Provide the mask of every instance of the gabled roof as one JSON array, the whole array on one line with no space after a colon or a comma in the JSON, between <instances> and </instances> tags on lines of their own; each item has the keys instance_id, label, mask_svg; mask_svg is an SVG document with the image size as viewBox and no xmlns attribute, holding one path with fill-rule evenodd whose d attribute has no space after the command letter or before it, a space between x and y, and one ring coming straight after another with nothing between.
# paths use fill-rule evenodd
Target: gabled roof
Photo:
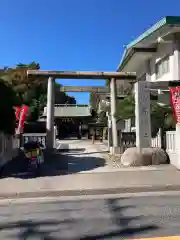
<instances>
[{"instance_id":1,"label":"gabled roof","mask_svg":"<svg viewBox=\"0 0 180 240\"><path fill-rule=\"evenodd\" d=\"M127 45L125 50L123 54L119 65L118 68L119 71L122 70L122 69L126 63L127 59L128 61L129 55L132 53L130 52L135 50L133 49L140 43L145 40L157 31L161 29L163 27L167 25L172 26L172 27L178 25L180 26L180 16L166 16L155 24L142 34L133 41Z\"/></svg>"}]
</instances>

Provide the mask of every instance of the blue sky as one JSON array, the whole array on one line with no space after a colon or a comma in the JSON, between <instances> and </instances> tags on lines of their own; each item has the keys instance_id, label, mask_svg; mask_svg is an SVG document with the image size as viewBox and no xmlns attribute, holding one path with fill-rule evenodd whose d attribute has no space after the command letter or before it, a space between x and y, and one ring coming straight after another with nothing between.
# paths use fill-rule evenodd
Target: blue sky
<instances>
[{"instance_id":1,"label":"blue sky","mask_svg":"<svg viewBox=\"0 0 180 240\"><path fill-rule=\"evenodd\" d=\"M130 42L150 26L163 17L169 15L180 15L179 6L180 8L179 0L166 1L162 0L153 0L149 1L137 0L122 1L122 0L34 0L27 1L23 0L0 0L0 7L1 11L0 20L1 37L0 40L0 66L13 66L19 62L26 63L33 61L40 62L41 69L50 70L76 70L89 71L93 70L106 71L116 71L125 45ZM87 86L104 85L104 81L84 80L57 80L66 85L82 85ZM69 93L76 97L78 103L89 103L89 93Z\"/></svg>"}]
</instances>

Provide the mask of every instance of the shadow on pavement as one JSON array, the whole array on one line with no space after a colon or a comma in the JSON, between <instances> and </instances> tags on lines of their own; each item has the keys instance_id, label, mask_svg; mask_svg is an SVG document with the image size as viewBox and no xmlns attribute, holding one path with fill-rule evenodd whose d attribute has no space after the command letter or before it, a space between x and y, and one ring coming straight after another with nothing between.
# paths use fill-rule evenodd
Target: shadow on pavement
<instances>
[{"instance_id":1,"label":"shadow on pavement","mask_svg":"<svg viewBox=\"0 0 180 240\"><path fill-rule=\"evenodd\" d=\"M12 160L10 161L1 168L1 170L0 175L1 173L1 178L6 177L13 176L11 175L22 173L26 171L27 171L28 165L27 161L25 161L24 155L22 151L19 151L19 155Z\"/></svg>"},{"instance_id":2,"label":"shadow on pavement","mask_svg":"<svg viewBox=\"0 0 180 240\"><path fill-rule=\"evenodd\" d=\"M69 154L59 153L54 154L48 157L46 155L44 163L41 164L39 177L55 176L68 174L77 173L84 171L89 171L100 167L105 166L105 161L103 158L99 157L86 156L74 154L78 156L73 156ZM34 173L30 173L27 171L28 167L28 164L26 159L25 159L23 154L22 153L17 157L15 158L11 161L6 164L1 171L1 178L10 177L19 178L24 179L37 177Z\"/></svg>"},{"instance_id":3,"label":"shadow on pavement","mask_svg":"<svg viewBox=\"0 0 180 240\"><path fill-rule=\"evenodd\" d=\"M57 152L61 153L62 152L71 152L75 153L79 152L83 152L87 149L83 148L74 148L76 149L70 148L72 149L66 148L61 148L63 149L59 148L61 149L57 149Z\"/></svg>"},{"instance_id":4,"label":"shadow on pavement","mask_svg":"<svg viewBox=\"0 0 180 240\"><path fill-rule=\"evenodd\" d=\"M153 224L146 224L145 220L144 222L143 220L143 216L124 216L123 211L128 209L129 208L135 208L135 206L119 206L118 201L119 203L120 199L108 199L107 202L108 207L110 212L112 216L112 221L119 229L113 231L97 234L92 235L90 236L86 236L79 239L82 240L91 240L108 239L112 239L115 237L119 237L123 239L129 239L134 237L139 238L141 234L146 233L148 233L152 231L158 231L156 230L160 228L157 225ZM137 224L138 221L141 221L141 224Z\"/></svg>"},{"instance_id":5,"label":"shadow on pavement","mask_svg":"<svg viewBox=\"0 0 180 240\"><path fill-rule=\"evenodd\" d=\"M52 231L46 230L46 226L51 227L53 228L61 225L62 224L71 224L72 222L72 220L59 221L54 219L54 220L37 221L29 220L20 221L7 223L8 224L0 224L0 232L5 230L11 232L12 230L12 233L8 234L8 239L27 239L31 238L36 239L49 240L64 239L58 237L58 238L50 236L54 231ZM13 233L13 231L17 232L18 229L18 233ZM39 229L42 228L44 229Z\"/></svg>"},{"instance_id":6,"label":"shadow on pavement","mask_svg":"<svg viewBox=\"0 0 180 240\"><path fill-rule=\"evenodd\" d=\"M120 206L122 199L110 199L106 200L87 200L85 205L83 205L85 201L81 201L78 203L78 207L73 208L75 201L66 202L66 207L62 208L64 203L60 202L54 202L50 203L48 202L39 204L38 208L42 215L38 216L37 221L34 215L29 220L25 220L2 223L0 225L0 238L3 231L8 235L9 239L27 239L34 237L33 239L56 240L64 240L68 239L75 240L96 240L103 239L101 240L110 239L127 239L140 238L144 234L151 236L161 227L153 224L146 224L146 218L143 216L132 216L130 209L134 209L137 207L132 205ZM108 208L108 217L102 215L103 207ZM98 207L93 205L93 201L100 201L97 203L101 203ZM50 219L44 220L43 217L45 213ZM125 213L127 210L131 213L126 216ZM58 220L57 213L59 213L61 220ZM92 213L91 218L87 216ZM101 216L97 218L98 212ZM82 214L86 212L86 216ZM93 217L93 213L95 213L94 219ZM52 209L53 204L53 211Z\"/></svg>"}]
</instances>

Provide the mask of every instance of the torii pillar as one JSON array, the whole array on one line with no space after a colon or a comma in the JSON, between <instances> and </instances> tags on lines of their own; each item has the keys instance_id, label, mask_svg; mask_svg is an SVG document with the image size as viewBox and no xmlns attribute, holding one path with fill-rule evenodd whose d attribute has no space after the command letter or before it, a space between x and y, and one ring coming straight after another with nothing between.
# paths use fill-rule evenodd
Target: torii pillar
<instances>
[{"instance_id":1,"label":"torii pillar","mask_svg":"<svg viewBox=\"0 0 180 240\"><path fill-rule=\"evenodd\" d=\"M136 137L136 146L141 152L142 148L146 148L151 147L151 126L150 107L150 91L149 86L147 81L140 81L135 83L135 117Z\"/></svg>"},{"instance_id":2,"label":"torii pillar","mask_svg":"<svg viewBox=\"0 0 180 240\"><path fill-rule=\"evenodd\" d=\"M119 149L120 149L118 145L118 136L117 127L116 110L116 103L117 93L116 84L116 80L115 78L111 78L110 81L110 93L111 99L110 97L111 105L111 118L112 134L112 144L113 142L112 154L119 153Z\"/></svg>"},{"instance_id":3,"label":"torii pillar","mask_svg":"<svg viewBox=\"0 0 180 240\"><path fill-rule=\"evenodd\" d=\"M46 125L47 137L47 141L46 145L47 149L51 151L54 147L54 114L55 96L55 79L51 77L48 78L47 96L47 115L46 113L47 118Z\"/></svg>"}]
</instances>

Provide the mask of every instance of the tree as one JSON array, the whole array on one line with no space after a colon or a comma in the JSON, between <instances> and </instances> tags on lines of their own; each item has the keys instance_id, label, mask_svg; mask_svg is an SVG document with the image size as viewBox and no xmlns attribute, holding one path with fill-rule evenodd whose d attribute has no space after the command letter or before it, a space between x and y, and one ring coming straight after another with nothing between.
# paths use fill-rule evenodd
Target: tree
<instances>
[{"instance_id":1,"label":"tree","mask_svg":"<svg viewBox=\"0 0 180 240\"><path fill-rule=\"evenodd\" d=\"M117 100L117 106L116 117L119 119L125 119L132 118L130 119L134 118L135 114L135 106L134 97L131 95L129 95L123 99L119 100Z\"/></svg>"},{"instance_id":2,"label":"tree","mask_svg":"<svg viewBox=\"0 0 180 240\"><path fill-rule=\"evenodd\" d=\"M58 104L66 104L64 103L69 104L76 104L76 101L74 97L68 96L65 92L61 92L60 89L62 85L56 82L55 85L55 103Z\"/></svg>"},{"instance_id":3,"label":"tree","mask_svg":"<svg viewBox=\"0 0 180 240\"><path fill-rule=\"evenodd\" d=\"M35 62L31 62L30 64L23 64L21 63L17 64L15 68L5 68L0 73L4 81L11 85L16 94L18 100L17 101L17 105L20 105L25 104L29 106L31 111L30 119L34 121L36 121L46 105L47 101L47 78L41 78L35 77L27 78L26 74L25 73L28 69L32 69L36 70L40 69L40 64ZM60 104L68 103L69 104L74 104L77 102L76 101L73 97L69 97L66 93L60 91L61 84L55 83L55 103Z\"/></svg>"},{"instance_id":4,"label":"tree","mask_svg":"<svg viewBox=\"0 0 180 240\"><path fill-rule=\"evenodd\" d=\"M0 131L5 133L6 134L14 134L15 130L15 124L16 124L14 107L17 103L17 99L16 94L11 86L2 79L0 79L0 93L1 99L3 99L4 100L0 102L0 111L1 115L0 122Z\"/></svg>"},{"instance_id":5,"label":"tree","mask_svg":"<svg viewBox=\"0 0 180 240\"><path fill-rule=\"evenodd\" d=\"M165 130L168 130L174 127L175 126L175 122L172 115L171 107L169 106L162 106L157 103L158 102L154 100L152 101L151 102L151 121L152 137L154 137L156 136L159 129L162 128ZM117 104L117 108L116 117L119 119L127 119L132 118L130 119L135 120L135 105L134 96L132 95L128 95L128 96L123 99L124 100L119 100Z\"/></svg>"},{"instance_id":6,"label":"tree","mask_svg":"<svg viewBox=\"0 0 180 240\"><path fill-rule=\"evenodd\" d=\"M98 106L100 98L100 95L92 92L91 91L90 96L89 103L92 108L97 111Z\"/></svg>"},{"instance_id":7,"label":"tree","mask_svg":"<svg viewBox=\"0 0 180 240\"><path fill-rule=\"evenodd\" d=\"M101 119L103 118L99 116L98 113L98 105L100 100L100 96L98 94L91 92L90 95L89 103L92 109L91 113L92 119L92 121L96 122L99 120L97 119Z\"/></svg>"}]
</instances>

